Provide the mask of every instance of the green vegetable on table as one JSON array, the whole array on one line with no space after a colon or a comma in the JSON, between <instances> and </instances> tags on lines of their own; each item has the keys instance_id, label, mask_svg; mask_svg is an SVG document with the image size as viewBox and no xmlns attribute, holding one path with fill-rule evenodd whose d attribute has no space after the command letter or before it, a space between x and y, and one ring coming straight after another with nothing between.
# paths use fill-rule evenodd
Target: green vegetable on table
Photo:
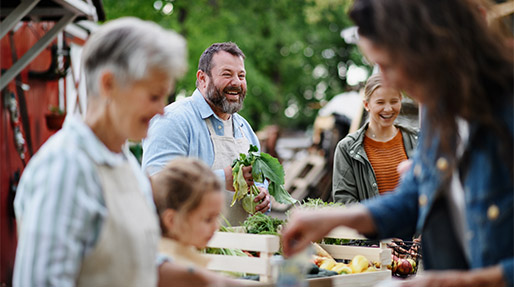
<instances>
[{"instance_id":1,"label":"green vegetable on table","mask_svg":"<svg viewBox=\"0 0 514 287\"><path fill-rule=\"evenodd\" d=\"M261 213L259 213L247 218L242 224L245 228L246 232L252 234L260 234L279 235L279 230L284 223L284 221L280 219L271 217L271 216Z\"/></svg>"},{"instance_id":2,"label":"green vegetable on table","mask_svg":"<svg viewBox=\"0 0 514 287\"><path fill-rule=\"evenodd\" d=\"M259 189L254 185L249 187L243 175L243 171L242 167L248 166L252 166L252 176L254 182L262 183L267 179L269 183L268 190L270 194L277 202L285 204L293 204L297 201L284 189L284 171L282 166L277 159L266 153L259 152L257 146L251 145L247 154L240 154L239 158L235 160L232 165L233 185L235 190L231 205L232 207L237 200L242 200L242 206L249 214L255 214L255 208L259 203L254 202L254 198L259 194Z\"/></svg>"}]
</instances>

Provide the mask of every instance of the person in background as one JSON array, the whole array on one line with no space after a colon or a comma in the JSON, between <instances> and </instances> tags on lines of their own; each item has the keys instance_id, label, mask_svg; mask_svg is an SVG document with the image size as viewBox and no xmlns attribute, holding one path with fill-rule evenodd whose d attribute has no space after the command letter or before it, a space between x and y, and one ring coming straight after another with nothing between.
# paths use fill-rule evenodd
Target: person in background
<instances>
[{"instance_id":1,"label":"person in background","mask_svg":"<svg viewBox=\"0 0 514 287\"><path fill-rule=\"evenodd\" d=\"M157 173L172 159L180 156L195 157L200 159L209 165L220 179L227 191L225 196L226 204L224 215L231 225L239 225L247 218L248 214L242 207L241 201L236 202L234 206L230 207L234 191L231 165L235 159L239 157L240 153L247 154L250 144L260 147L258 139L248 122L237 113L242 107L247 88L246 83L246 72L244 64L245 56L236 44L229 42L216 43L207 48L200 57L197 74L196 89L191 97L173 103L166 107L164 115L152 119L150 126L148 138L143 141L143 151L142 166L144 171L151 175ZM271 205L268 191L265 186L259 186L260 194L255 198L255 202L263 201L256 206L256 211L265 212L269 210ZM251 166L244 168L244 176L249 186L253 184L251 173Z\"/></svg>"},{"instance_id":2,"label":"person in background","mask_svg":"<svg viewBox=\"0 0 514 287\"><path fill-rule=\"evenodd\" d=\"M356 0L349 14L359 29L359 44L364 54L380 66L386 85L404 90L423 105L420 137L411 168L407 171L396 192L368 200L362 204L335 211L306 212L294 214L283 233L283 249L286 255L294 254L313 241L322 237L336 226L343 225L353 228L369 237L384 238L398 237L418 231L422 234L423 265L427 271L411 280L401 281L400 286L514 286L514 183L513 151L514 125L514 55L512 47L487 26L472 0Z\"/></svg>"},{"instance_id":3,"label":"person in background","mask_svg":"<svg viewBox=\"0 0 514 287\"><path fill-rule=\"evenodd\" d=\"M128 150L127 139L139 140L146 136L150 119L156 114L162 114L166 98L172 90L176 80L182 76L186 69L186 42L181 36L172 31L165 30L156 24L134 18L122 18L105 23L88 39L82 54L82 64L86 80L88 107L83 121L79 116L69 115L66 119L63 128L46 142L32 159L23 173L17 192L14 204L19 233L14 272L14 286L158 286L158 267L157 248L160 232L152 196L150 181L141 171L137 161Z\"/></svg>"},{"instance_id":4,"label":"person in background","mask_svg":"<svg viewBox=\"0 0 514 287\"><path fill-rule=\"evenodd\" d=\"M397 170L398 164L410 158L417 144L418 134L414 129L394 123L401 110L402 95L398 90L384 86L380 73L372 75L367 81L364 90L364 107L369 115L369 122L365 124L357 131L348 135L339 142L335 150L334 159L333 184L332 193L335 202L348 203L358 202L395 190L400 180L400 175Z\"/></svg>"}]
</instances>

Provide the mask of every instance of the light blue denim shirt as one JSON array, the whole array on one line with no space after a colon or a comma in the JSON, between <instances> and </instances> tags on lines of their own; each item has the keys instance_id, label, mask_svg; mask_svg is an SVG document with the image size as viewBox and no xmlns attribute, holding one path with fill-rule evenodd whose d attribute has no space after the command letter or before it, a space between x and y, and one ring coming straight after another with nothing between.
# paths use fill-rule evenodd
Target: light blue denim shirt
<instances>
[{"instance_id":1,"label":"light blue denim shirt","mask_svg":"<svg viewBox=\"0 0 514 287\"><path fill-rule=\"evenodd\" d=\"M215 130L217 135L224 136L224 128L221 119L216 115L203 97L199 90L195 90L192 96L178 101L166 106L164 115L157 115L151 120L147 138L143 140L143 147L142 168L147 174L152 175L161 170L165 165L169 161L176 157L182 156L199 158L211 167L214 161L214 150L209 131L205 120L210 120ZM244 135L252 145L255 145L260 148L259 140L249 124L243 117L236 113L232 115L233 117L233 129L235 138L240 138ZM221 169L214 171L223 184L225 182L224 171Z\"/></svg>"}]
</instances>

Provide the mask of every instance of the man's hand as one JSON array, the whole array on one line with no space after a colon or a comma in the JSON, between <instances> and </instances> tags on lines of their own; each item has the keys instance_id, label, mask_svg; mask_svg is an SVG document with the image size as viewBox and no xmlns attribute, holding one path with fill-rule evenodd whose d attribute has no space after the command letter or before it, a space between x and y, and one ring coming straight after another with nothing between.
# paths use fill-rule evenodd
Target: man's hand
<instances>
[{"instance_id":1,"label":"man's hand","mask_svg":"<svg viewBox=\"0 0 514 287\"><path fill-rule=\"evenodd\" d=\"M268 211L270 209L271 205L270 196L268 190L262 187L258 187L259 191L260 191L259 195L255 197L254 202L258 202L262 200L262 202L258 205L256 206L255 211L264 213Z\"/></svg>"},{"instance_id":2,"label":"man's hand","mask_svg":"<svg viewBox=\"0 0 514 287\"><path fill-rule=\"evenodd\" d=\"M225 186L226 190L232 191L236 191L235 190L233 186L233 181L232 168L231 166L227 166L224 170L225 176ZM249 186L253 185L252 168L251 166L244 166L246 167L242 167L243 171L243 175L245 179L248 186Z\"/></svg>"},{"instance_id":3,"label":"man's hand","mask_svg":"<svg viewBox=\"0 0 514 287\"><path fill-rule=\"evenodd\" d=\"M255 197L254 201L257 202L262 201L258 206L257 204L255 211L265 213L270 209L271 205L270 196L268 190L262 187L258 187L260 193ZM226 187L227 190L234 191L233 183L232 168L229 166L224 169L225 173ZM252 166L246 166L242 167L243 173L244 179L245 177L246 182L249 187L254 184L252 173Z\"/></svg>"}]
</instances>

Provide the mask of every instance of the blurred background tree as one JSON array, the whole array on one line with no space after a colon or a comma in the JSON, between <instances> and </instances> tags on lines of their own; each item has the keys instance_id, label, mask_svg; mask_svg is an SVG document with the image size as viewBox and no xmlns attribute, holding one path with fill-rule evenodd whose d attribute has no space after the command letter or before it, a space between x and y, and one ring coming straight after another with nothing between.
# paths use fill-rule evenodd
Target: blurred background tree
<instances>
[{"instance_id":1,"label":"blurred background tree","mask_svg":"<svg viewBox=\"0 0 514 287\"><path fill-rule=\"evenodd\" d=\"M352 25L347 13L352 0L274 0L252 1L230 0L164 0L150 1L128 0L103 0L104 8L108 20L126 16L132 16L154 21L166 28L171 28L183 35L188 40L189 60L189 70L185 78L178 83L175 98L179 98L191 95L195 88L195 77L199 56L211 43L229 41L237 43L246 55L246 64L248 89L243 109L241 113L257 131L270 124L276 124L283 128L305 130L312 126L318 110L335 95L357 88L369 73L369 67L363 65L364 60L355 45L346 43L342 36L344 30Z\"/></svg>"}]
</instances>

